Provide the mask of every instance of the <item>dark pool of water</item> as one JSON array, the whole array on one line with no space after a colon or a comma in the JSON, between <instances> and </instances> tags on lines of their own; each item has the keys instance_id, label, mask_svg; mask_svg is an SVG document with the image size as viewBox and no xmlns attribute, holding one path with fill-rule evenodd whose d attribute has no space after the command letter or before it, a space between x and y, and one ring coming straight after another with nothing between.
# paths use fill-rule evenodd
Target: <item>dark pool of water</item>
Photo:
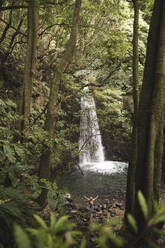
<instances>
[{"instance_id":1,"label":"dark pool of water","mask_svg":"<svg viewBox=\"0 0 165 248\"><path fill-rule=\"evenodd\" d=\"M72 197L80 198L84 195L90 196L91 195L99 195L100 198L103 197L110 195L114 197L117 195L122 197L125 193L126 189L127 168L123 172L119 173L107 174L103 174L94 172L90 172L88 171L84 176L77 170L68 175L64 175L60 180L61 181L57 184L61 187L63 187L67 189L67 191L71 193Z\"/></svg>"}]
</instances>

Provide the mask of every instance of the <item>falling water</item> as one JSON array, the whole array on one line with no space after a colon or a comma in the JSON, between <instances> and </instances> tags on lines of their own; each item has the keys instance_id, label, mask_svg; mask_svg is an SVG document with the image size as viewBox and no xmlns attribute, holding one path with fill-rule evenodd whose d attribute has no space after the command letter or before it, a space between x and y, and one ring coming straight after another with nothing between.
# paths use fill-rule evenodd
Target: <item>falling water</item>
<instances>
[{"instance_id":1,"label":"falling water","mask_svg":"<svg viewBox=\"0 0 165 248\"><path fill-rule=\"evenodd\" d=\"M80 131L79 148L80 152L79 161L80 164L86 164L94 162L100 162L104 161L104 149L103 149L101 137L98 122L96 111L96 108L94 99L91 95L87 94L84 96L82 96L81 101L81 110L80 127ZM89 87L85 87L85 92L87 92Z\"/></svg>"},{"instance_id":2,"label":"falling water","mask_svg":"<svg viewBox=\"0 0 165 248\"><path fill-rule=\"evenodd\" d=\"M80 153L79 158L79 166L82 169L73 171L70 175L64 175L60 184L68 188L70 193L76 197L80 198L84 195L94 195L98 194L100 196L108 194L116 196L120 193L124 194L126 186L126 181L127 163L115 161L104 161L104 150L102 144L96 111L95 103L93 97L90 95L87 86L84 90L84 95L81 99L81 107L80 128L79 149ZM81 175L83 171L83 176Z\"/></svg>"},{"instance_id":3,"label":"falling water","mask_svg":"<svg viewBox=\"0 0 165 248\"><path fill-rule=\"evenodd\" d=\"M85 95L81 97L81 108L80 127L79 150L80 154L79 155L79 164L82 170L85 171L97 173L107 174L122 173L125 169L127 167L127 163L115 161L105 161L104 156L104 149L102 143L97 116L96 112L96 108L94 98L89 94L88 87L85 87L84 90Z\"/></svg>"}]
</instances>

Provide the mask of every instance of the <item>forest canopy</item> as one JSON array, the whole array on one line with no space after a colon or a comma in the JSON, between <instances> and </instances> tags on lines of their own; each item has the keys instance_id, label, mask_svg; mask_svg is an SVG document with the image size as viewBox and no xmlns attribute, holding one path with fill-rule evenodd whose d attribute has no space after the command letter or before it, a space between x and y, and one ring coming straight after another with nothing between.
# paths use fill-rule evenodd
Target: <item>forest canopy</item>
<instances>
[{"instance_id":1,"label":"forest canopy","mask_svg":"<svg viewBox=\"0 0 165 248\"><path fill-rule=\"evenodd\" d=\"M56 184L60 177L79 168L79 155L81 151L79 144L81 105L81 99L86 93L83 88L88 87L88 93L94 97L105 156L106 160L122 161L129 163L126 199L126 217L128 213L136 217L138 227L143 227L146 221L141 210L138 195L142 193L141 198L148 210L148 219L155 214L154 206L159 203L163 155L164 91L165 52L163 44L165 35L164 25L165 21L165 3L161 0L56 0L0 0L0 117L0 155L1 159L0 172L0 219L6 228L0 230L0 241L8 230L10 234L6 241L2 242L3 247L12 247L13 233L11 223L15 222L24 227L28 226L29 221L32 217L33 211L41 210L52 201L60 202L56 208L60 209L64 204L62 194Z\"/></svg>"}]
</instances>

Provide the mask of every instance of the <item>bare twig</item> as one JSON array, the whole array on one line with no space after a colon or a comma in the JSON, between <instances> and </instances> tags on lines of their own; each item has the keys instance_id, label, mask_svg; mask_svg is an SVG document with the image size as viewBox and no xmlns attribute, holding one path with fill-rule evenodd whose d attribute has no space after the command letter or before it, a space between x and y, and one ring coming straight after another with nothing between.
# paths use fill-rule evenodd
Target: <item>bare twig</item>
<instances>
[{"instance_id":1,"label":"bare twig","mask_svg":"<svg viewBox=\"0 0 165 248\"><path fill-rule=\"evenodd\" d=\"M4 6L4 7L0 5L0 11L10 10L21 9L26 9L29 7L25 5L19 5L11 6L13 5L9 6ZM61 5L65 4L68 0L63 0L65 1L57 2L59 1L50 2L48 1L41 4L42 5L46 5L44 4L48 5L52 5L56 6L57 5Z\"/></svg>"},{"instance_id":2,"label":"bare twig","mask_svg":"<svg viewBox=\"0 0 165 248\"><path fill-rule=\"evenodd\" d=\"M7 23L2 35L0 39L0 44L6 37L7 32L10 27L12 20L12 9L10 12L9 19L9 23Z\"/></svg>"},{"instance_id":3,"label":"bare twig","mask_svg":"<svg viewBox=\"0 0 165 248\"><path fill-rule=\"evenodd\" d=\"M24 19L24 17L22 17L19 23L15 33L13 35L10 42L9 47L10 48L11 48L14 42L15 37L18 35Z\"/></svg>"},{"instance_id":4,"label":"bare twig","mask_svg":"<svg viewBox=\"0 0 165 248\"><path fill-rule=\"evenodd\" d=\"M1 18L0 17L0 21L6 24L7 25L11 26L9 27L11 28L16 31L17 31L17 29L11 25L9 25L11 24L7 22ZM22 36L26 37L28 36L19 30L19 34L24 35Z\"/></svg>"},{"instance_id":5,"label":"bare twig","mask_svg":"<svg viewBox=\"0 0 165 248\"><path fill-rule=\"evenodd\" d=\"M84 173L81 168L79 164L77 163L76 165L79 170L84 177Z\"/></svg>"},{"instance_id":6,"label":"bare twig","mask_svg":"<svg viewBox=\"0 0 165 248\"><path fill-rule=\"evenodd\" d=\"M28 8L28 6L20 5L16 6L10 6L0 7L0 11L11 10L25 8L23 9Z\"/></svg>"},{"instance_id":7,"label":"bare twig","mask_svg":"<svg viewBox=\"0 0 165 248\"><path fill-rule=\"evenodd\" d=\"M45 4L54 5L62 5L68 2L68 0L63 0L65 1L57 1L51 2L47 1L43 3Z\"/></svg>"}]
</instances>

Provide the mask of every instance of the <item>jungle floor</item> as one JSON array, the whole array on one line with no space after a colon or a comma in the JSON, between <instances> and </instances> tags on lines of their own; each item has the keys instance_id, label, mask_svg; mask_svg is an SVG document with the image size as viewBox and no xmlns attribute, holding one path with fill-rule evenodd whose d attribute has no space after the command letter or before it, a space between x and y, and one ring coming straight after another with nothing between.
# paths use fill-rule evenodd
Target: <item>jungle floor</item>
<instances>
[{"instance_id":1,"label":"jungle floor","mask_svg":"<svg viewBox=\"0 0 165 248\"><path fill-rule=\"evenodd\" d=\"M72 196L66 200L66 215L70 215L69 220L74 223L76 224L77 229L81 231L90 244L89 248L95 247L95 243L93 239L93 237L89 231L89 227L91 222L95 222L99 224L102 224L113 218L111 217L118 217L119 220L117 225L114 226L114 231L118 232L120 229L122 225L122 221L124 216L125 206L125 194L116 194L115 196L110 194L105 194L107 195L101 195L95 202L94 207L94 211L92 214L90 211L88 203L84 198L79 198L79 197L72 199ZM50 209L48 205L42 212L41 215L47 223L49 220ZM165 198L165 185L162 185L161 192L161 197L160 201L164 200ZM165 238L161 237L158 242L159 247L165 247ZM165 229L165 227L162 228ZM58 212L57 215L58 217Z\"/></svg>"}]
</instances>

